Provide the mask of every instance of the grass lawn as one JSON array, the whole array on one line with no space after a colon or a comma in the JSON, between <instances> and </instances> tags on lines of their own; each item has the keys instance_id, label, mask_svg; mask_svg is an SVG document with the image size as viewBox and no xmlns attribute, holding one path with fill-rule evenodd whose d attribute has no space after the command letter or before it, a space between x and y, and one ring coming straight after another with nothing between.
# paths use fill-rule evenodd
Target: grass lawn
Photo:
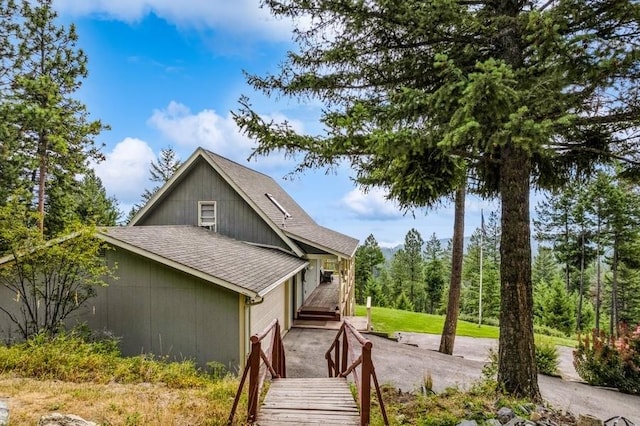
<instances>
[{"instance_id":1,"label":"grass lawn","mask_svg":"<svg viewBox=\"0 0 640 426\"><path fill-rule=\"evenodd\" d=\"M441 334L443 327L445 318L444 316L398 310L388 308L376 307L372 307L372 320L374 331L390 334L400 331L433 334ZM465 321L458 321L456 335L461 336L488 338L499 338L499 328L494 326L486 325L478 326L478 324ZM572 339L536 335L537 338L548 340L558 345L569 346L575 346L576 341ZM366 316L366 308L363 306L356 306L356 315L361 316Z\"/></svg>"}]
</instances>

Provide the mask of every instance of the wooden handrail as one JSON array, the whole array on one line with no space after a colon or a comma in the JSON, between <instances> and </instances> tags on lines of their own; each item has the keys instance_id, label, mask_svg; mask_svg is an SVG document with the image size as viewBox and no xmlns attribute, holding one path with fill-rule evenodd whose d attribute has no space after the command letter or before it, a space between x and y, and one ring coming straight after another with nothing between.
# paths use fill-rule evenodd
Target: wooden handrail
<instances>
[{"instance_id":1,"label":"wooden handrail","mask_svg":"<svg viewBox=\"0 0 640 426\"><path fill-rule=\"evenodd\" d=\"M328 364L329 377L346 377L353 373L358 393L358 402L360 406L361 425L365 426L370 424L371 386L371 378L373 380L385 426L389 424L380 389L371 356L372 343L363 337L352 324L345 320L342 325L332 344L325 354ZM356 346L360 346L361 352L357 357L355 353ZM356 368L360 366L360 375Z\"/></svg>"},{"instance_id":2,"label":"wooden handrail","mask_svg":"<svg viewBox=\"0 0 640 426\"><path fill-rule=\"evenodd\" d=\"M259 406L259 399L267 370L271 373L271 378L282 378L286 377L286 362L284 348L281 336L279 321L275 318L263 331L254 335L250 338L251 346L251 351L248 358L232 408L227 424L231 425L248 375L249 379L247 420L252 423L256 420ZM268 356L262 349L262 341L271 334L270 350ZM260 361L262 360L266 367L260 375Z\"/></svg>"}]
</instances>

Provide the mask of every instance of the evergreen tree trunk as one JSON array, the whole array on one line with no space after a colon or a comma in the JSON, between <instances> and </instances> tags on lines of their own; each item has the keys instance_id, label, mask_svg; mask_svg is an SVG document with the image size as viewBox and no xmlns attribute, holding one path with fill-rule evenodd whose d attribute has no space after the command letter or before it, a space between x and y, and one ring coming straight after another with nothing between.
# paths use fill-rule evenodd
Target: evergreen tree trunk
<instances>
[{"instance_id":1,"label":"evergreen tree trunk","mask_svg":"<svg viewBox=\"0 0 640 426\"><path fill-rule=\"evenodd\" d=\"M502 164L500 179L500 189L502 205L501 274L501 298L498 381L507 393L537 400L542 400L538 386L533 330L533 302L531 278L530 212L529 207L530 183L530 159L525 151L516 148L512 143L508 143L501 152Z\"/></svg>"},{"instance_id":2,"label":"evergreen tree trunk","mask_svg":"<svg viewBox=\"0 0 640 426\"><path fill-rule=\"evenodd\" d=\"M569 256L565 263L565 285L568 292L571 290L570 279L570 269ZM564 244L565 248L569 246L569 241L570 231L568 221L569 221L568 212L565 212L565 225Z\"/></svg>"},{"instance_id":3,"label":"evergreen tree trunk","mask_svg":"<svg viewBox=\"0 0 640 426\"><path fill-rule=\"evenodd\" d=\"M618 279L618 236L615 237L613 252L612 269L612 278L611 301L610 324L610 336L617 336L618 332L618 311L617 293Z\"/></svg>"},{"instance_id":4,"label":"evergreen tree trunk","mask_svg":"<svg viewBox=\"0 0 640 426\"><path fill-rule=\"evenodd\" d=\"M462 276L463 256L465 200L466 192L465 186L461 185L457 190L455 196L455 209L454 228L452 250L452 263L450 285L447 312L440 343L439 352L446 354L452 355L454 347L459 307Z\"/></svg>"},{"instance_id":5,"label":"evergreen tree trunk","mask_svg":"<svg viewBox=\"0 0 640 426\"><path fill-rule=\"evenodd\" d=\"M38 173L39 177L38 184L38 223L40 234L44 235L45 200L45 192L47 168L47 149L46 136L40 134L39 141L39 169Z\"/></svg>"},{"instance_id":6,"label":"evergreen tree trunk","mask_svg":"<svg viewBox=\"0 0 640 426\"><path fill-rule=\"evenodd\" d=\"M596 266L597 270L596 292L595 321L595 328L598 333L600 329L601 295L601 250L600 245L601 221L600 217L598 217L597 244L597 262Z\"/></svg>"},{"instance_id":7,"label":"evergreen tree trunk","mask_svg":"<svg viewBox=\"0 0 640 426\"><path fill-rule=\"evenodd\" d=\"M580 273L580 277L579 298L577 310L576 329L579 333L582 329L582 309L584 293L584 281L585 259L585 239L584 234L585 232L583 228L581 238L581 254Z\"/></svg>"}]
</instances>

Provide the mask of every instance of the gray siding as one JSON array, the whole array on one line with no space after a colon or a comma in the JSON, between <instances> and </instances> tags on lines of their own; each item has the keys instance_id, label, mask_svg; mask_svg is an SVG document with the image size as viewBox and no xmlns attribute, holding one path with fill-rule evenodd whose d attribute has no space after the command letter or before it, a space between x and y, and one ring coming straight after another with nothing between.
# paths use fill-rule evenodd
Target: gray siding
<instances>
[{"instance_id":1,"label":"gray siding","mask_svg":"<svg viewBox=\"0 0 640 426\"><path fill-rule=\"evenodd\" d=\"M21 339L18 331L15 325L9 318L5 312L0 311L0 343L10 343ZM15 315L19 313L19 308L20 304L15 301L16 297L16 294L10 291L2 284L0 284L0 306Z\"/></svg>"},{"instance_id":2,"label":"gray siding","mask_svg":"<svg viewBox=\"0 0 640 426\"><path fill-rule=\"evenodd\" d=\"M117 280L110 279L108 287L99 289L97 297L90 300L80 318L93 329L106 329L121 338L121 348L124 355L136 355L142 353L166 355L175 360L194 359L199 366L204 367L208 361L219 361L234 372L239 367L239 294L120 249L107 252L110 264L117 263Z\"/></svg>"},{"instance_id":3,"label":"gray siding","mask_svg":"<svg viewBox=\"0 0 640 426\"><path fill-rule=\"evenodd\" d=\"M198 201L216 201L217 219L217 233L239 240L271 245L287 248L286 244L219 174L207 163L201 159L195 162L190 170L164 194L163 198L139 221L137 225L198 225Z\"/></svg>"}]
</instances>

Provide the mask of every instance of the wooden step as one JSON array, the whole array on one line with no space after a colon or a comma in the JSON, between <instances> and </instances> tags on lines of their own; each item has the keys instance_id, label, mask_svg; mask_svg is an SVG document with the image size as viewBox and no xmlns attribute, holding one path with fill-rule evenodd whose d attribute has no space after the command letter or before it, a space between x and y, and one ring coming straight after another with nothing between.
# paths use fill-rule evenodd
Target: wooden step
<instances>
[{"instance_id":1,"label":"wooden step","mask_svg":"<svg viewBox=\"0 0 640 426\"><path fill-rule=\"evenodd\" d=\"M340 321L342 316L337 312L318 312L300 311L296 319L305 320L330 321Z\"/></svg>"},{"instance_id":2,"label":"wooden step","mask_svg":"<svg viewBox=\"0 0 640 426\"><path fill-rule=\"evenodd\" d=\"M359 412L348 383L345 378L285 378L273 380L258 414L256 424L261 425L280 425L284 424L309 425L360 425Z\"/></svg>"}]
</instances>

